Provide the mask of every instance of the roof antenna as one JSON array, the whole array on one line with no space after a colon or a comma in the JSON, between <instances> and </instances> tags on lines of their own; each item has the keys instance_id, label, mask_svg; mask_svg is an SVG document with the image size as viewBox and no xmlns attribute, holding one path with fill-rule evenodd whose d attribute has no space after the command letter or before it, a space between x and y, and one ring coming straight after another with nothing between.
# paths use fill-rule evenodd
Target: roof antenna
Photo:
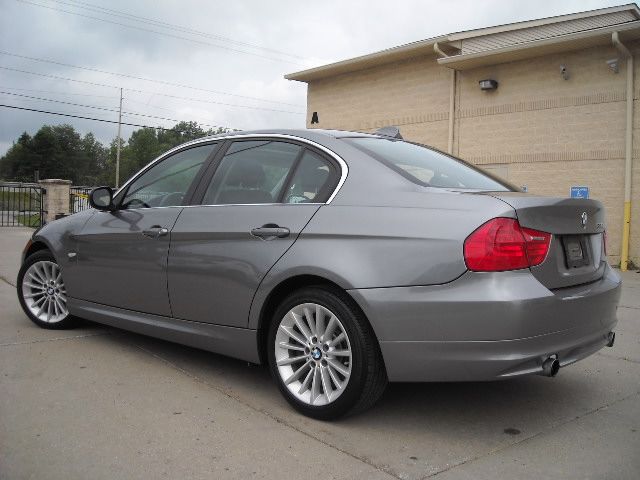
<instances>
[{"instance_id":1,"label":"roof antenna","mask_svg":"<svg viewBox=\"0 0 640 480\"><path fill-rule=\"evenodd\" d=\"M384 136L399 139L403 139L403 138L398 127L396 126L387 126L379 129L375 131L375 134L382 136Z\"/></svg>"}]
</instances>

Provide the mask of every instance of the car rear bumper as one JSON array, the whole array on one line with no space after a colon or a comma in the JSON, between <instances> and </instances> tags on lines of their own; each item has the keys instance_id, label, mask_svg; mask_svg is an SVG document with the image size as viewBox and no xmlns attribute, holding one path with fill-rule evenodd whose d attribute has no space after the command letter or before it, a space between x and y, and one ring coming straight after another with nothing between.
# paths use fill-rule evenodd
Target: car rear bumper
<instances>
[{"instance_id":1,"label":"car rear bumper","mask_svg":"<svg viewBox=\"0 0 640 480\"><path fill-rule=\"evenodd\" d=\"M616 312L620 291L620 278L608 265L601 279L590 284L550 291L537 281L528 270L510 272L482 273L468 272L455 281L445 285L434 286L352 290L348 291L362 308L369 319L379 340L389 379L393 381L473 381L492 380L542 372L542 362L551 355L556 355L562 368L595 352L607 344L607 335L616 325Z\"/></svg>"}]
</instances>

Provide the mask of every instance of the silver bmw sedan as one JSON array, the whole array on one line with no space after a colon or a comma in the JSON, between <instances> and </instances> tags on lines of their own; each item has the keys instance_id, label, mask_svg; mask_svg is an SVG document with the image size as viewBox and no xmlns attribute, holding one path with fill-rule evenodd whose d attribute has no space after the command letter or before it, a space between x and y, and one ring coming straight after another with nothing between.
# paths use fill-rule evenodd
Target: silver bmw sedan
<instances>
[{"instance_id":1,"label":"silver bmw sedan","mask_svg":"<svg viewBox=\"0 0 640 480\"><path fill-rule=\"evenodd\" d=\"M50 223L35 232L25 248L17 286L19 300L27 316L41 328L67 328L85 319L269 366L281 393L294 408L311 417L328 420L367 409L380 397L388 381L416 382L497 380L532 374L554 376L561 369L613 343L621 279L607 263L603 204L594 200L544 197L528 194L475 167L432 148L404 141L397 135L318 130L280 130L234 133L200 139L175 148L150 163L116 192L107 187L94 188L89 198L93 208Z\"/></svg>"}]
</instances>

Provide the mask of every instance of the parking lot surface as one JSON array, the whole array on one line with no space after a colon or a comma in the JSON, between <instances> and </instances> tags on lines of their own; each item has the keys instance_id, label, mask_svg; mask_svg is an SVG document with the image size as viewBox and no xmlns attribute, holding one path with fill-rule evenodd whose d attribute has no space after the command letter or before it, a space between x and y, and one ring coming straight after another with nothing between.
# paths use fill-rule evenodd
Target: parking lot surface
<instances>
[{"instance_id":1,"label":"parking lot surface","mask_svg":"<svg viewBox=\"0 0 640 480\"><path fill-rule=\"evenodd\" d=\"M640 273L625 272L616 345L560 371L556 378L530 377L493 383L423 384L391 384L379 404L365 414L330 423L311 420L294 412L280 395L266 368L111 328L88 324L75 330L49 331L36 328L21 311L14 291L20 252L32 231L24 228L0 228L0 479L215 478L259 478L474 479L515 478L640 479Z\"/></svg>"}]
</instances>

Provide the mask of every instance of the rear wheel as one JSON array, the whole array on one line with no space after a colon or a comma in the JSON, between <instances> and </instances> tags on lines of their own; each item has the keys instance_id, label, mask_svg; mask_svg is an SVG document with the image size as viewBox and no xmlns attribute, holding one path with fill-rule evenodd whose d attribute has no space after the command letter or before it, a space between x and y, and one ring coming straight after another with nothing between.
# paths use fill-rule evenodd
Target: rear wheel
<instances>
[{"instance_id":1,"label":"rear wheel","mask_svg":"<svg viewBox=\"0 0 640 480\"><path fill-rule=\"evenodd\" d=\"M17 290L19 301L27 316L38 326L49 329L62 329L74 326L75 320L69 313L67 306L67 294L60 267L51 253L45 249L28 256L20 269L18 277Z\"/></svg>"},{"instance_id":2,"label":"rear wheel","mask_svg":"<svg viewBox=\"0 0 640 480\"><path fill-rule=\"evenodd\" d=\"M368 323L351 298L343 292L322 287L308 287L294 293L284 300L275 313L271 326L268 339L269 364L273 375L283 395L300 412L311 417L326 420L361 411L373 405L382 394L387 382L386 374L377 343Z\"/></svg>"}]
</instances>

